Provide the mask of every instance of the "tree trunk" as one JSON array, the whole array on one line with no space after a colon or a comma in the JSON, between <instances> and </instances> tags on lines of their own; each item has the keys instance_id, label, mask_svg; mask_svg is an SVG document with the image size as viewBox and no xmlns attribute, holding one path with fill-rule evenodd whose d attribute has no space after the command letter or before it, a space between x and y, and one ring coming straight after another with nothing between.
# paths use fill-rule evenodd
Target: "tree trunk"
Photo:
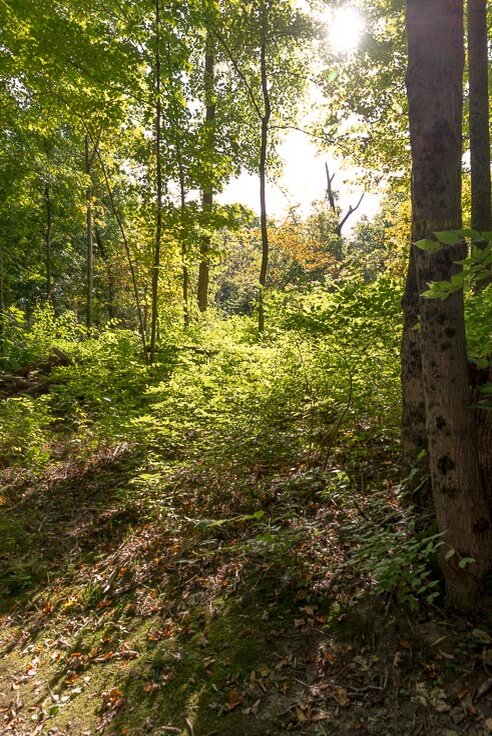
<instances>
[{"instance_id":1,"label":"tree trunk","mask_svg":"<svg viewBox=\"0 0 492 736\"><path fill-rule=\"evenodd\" d=\"M162 117L161 89L160 36L161 24L159 0L155 1L155 7L155 125L156 184L156 219L154 253L152 277L151 318L151 329L149 353L149 364L154 363L157 334L158 308L158 296L160 261L160 256L162 233L162 195L163 191L162 174L162 157L161 153Z\"/></svg>"},{"instance_id":2,"label":"tree trunk","mask_svg":"<svg viewBox=\"0 0 492 736\"><path fill-rule=\"evenodd\" d=\"M107 169L102 155L98 147L94 147L102 171L109 199L111 209L119 228L123 242L130 272L138 319L140 336L142 344L143 354L145 362L148 363L148 354L146 340L146 315L142 307L139 295L136 270L131 253L130 246L123 223L122 219L117 210L112 187L109 178Z\"/></svg>"},{"instance_id":3,"label":"tree trunk","mask_svg":"<svg viewBox=\"0 0 492 736\"><path fill-rule=\"evenodd\" d=\"M113 273L107 251L106 252L100 231L96 226L95 231L95 240L98 247L99 253L105 264L107 277L107 305L108 317L111 321L115 316L114 304L115 290L115 282Z\"/></svg>"},{"instance_id":4,"label":"tree trunk","mask_svg":"<svg viewBox=\"0 0 492 736\"><path fill-rule=\"evenodd\" d=\"M212 157L215 147L215 140L214 129L216 113L214 90L214 51L212 34L208 32L206 42L205 70L204 81L206 110L205 119L205 127L210 146L210 154ZM208 306L209 272L210 236L206 235L202 239L200 245L200 259L198 285L198 304L200 312L205 312ZM202 206L205 216L210 213L213 205L213 184L210 180L203 189Z\"/></svg>"},{"instance_id":5,"label":"tree trunk","mask_svg":"<svg viewBox=\"0 0 492 736\"><path fill-rule=\"evenodd\" d=\"M492 215L490 159L489 102L488 77L488 58L487 13L486 0L468 0L467 9L468 60L469 80L469 124L471 179L471 227L481 232L492 230ZM479 281L478 285L482 287L491 282L490 266L488 278ZM475 244L483 247L485 243L479 242Z\"/></svg>"},{"instance_id":6,"label":"tree trunk","mask_svg":"<svg viewBox=\"0 0 492 736\"><path fill-rule=\"evenodd\" d=\"M92 215L92 188L90 183L86 191L86 232L87 254L87 306L86 323L89 330L93 324L93 293L94 285L93 281L94 277L93 256L93 238ZM91 174L92 162L92 158L90 150L90 139L88 134L85 135L85 173L89 178Z\"/></svg>"},{"instance_id":7,"label":"tree trunk","mask_svg":"<svg viewBox=\"0 0 492 736\"><path fill-rule=\"evenodd\" d=\"M420 314L419 293L414 250L411 248L404 294L402 302L404 319L401 354L402 414L402 433L403 471L408 484L408 490L412 503L422 510L428 510L433 507L429 484L426 480L428 469L426 457L427 445L425 410L420 339ZM412 241L419 239L419 234L413 233ZM411 476L412 471L417 468L421 471Z\"/></svg>"},{"instance_id":8,"label":"tree trunk","mask_svg":"<svg viewBox=\"0 0 492 736\"><path fill-rule=\"evenodd\" d=\"M261 36L260 59L261 85L264 108L261 120L261 135L259 171L260 189L260 219L262 250L259 284L258 315L258 328L260 332L264 331L265 324L264 303L264 292L266 285L269 251L266 199L266 176L268 145L268 134L271 115L271 105L269 93L266 56L267 52L267 33L268 21L266 9L262 4L261 13Z\"/></svg>"},{"instance_id":9,"label":"tree trunk","mask_svg":"<svg viewBox=\"0 0 492 736\"><path fill-rule=\"evenodd\" d=\"M45 236L46 258L46 293L47 301L51 301L52 295L52 262L51 251L52 229L52 206L49 181L47 179L44 184L44 197L46 209L46 225Z\"/></svg>"},{"instance_id":10,"label":"tree trunk","mask_svg":"<svg viewBox=\"0 0 492 736\"><path fill-rule=\"evenodd\" d=\"M492 534L490 514L484 495L474 436L474 424L469 395L462 292L457 292L445 301L420 298L422 364L430 474L434 504L439 528L444 540L440 562L446 585L447 604L463 611L473 611L483 577L492 567ZM464 60L463 0L407 0L408 67L407 82L412 160L412 182L413 232L415 237L432 238L435 231L461 227L462 84ZM464 255L464 245L444 246L435 254L414 247L419 294L433 281L448 280L459 269L454 263ZM447 560L445 553L451 548L455 553Z\"/></svg>"},{"instance_id":11,"label":"tree trunk","mask_svg":"<svg viewBox=\"0 0 492 736\"><path fill-rule=\"evenodd\" d=\"M182 287L183 309L183 316L184 326L188 327L190 322L189 309L189 273L187 263L187 249L185 229L185 223L186 195L184 175L180 149L178 144L179 168L180 204L181 225L180 229L181 249L182 273Z\"/></svg>"}]
</instances>

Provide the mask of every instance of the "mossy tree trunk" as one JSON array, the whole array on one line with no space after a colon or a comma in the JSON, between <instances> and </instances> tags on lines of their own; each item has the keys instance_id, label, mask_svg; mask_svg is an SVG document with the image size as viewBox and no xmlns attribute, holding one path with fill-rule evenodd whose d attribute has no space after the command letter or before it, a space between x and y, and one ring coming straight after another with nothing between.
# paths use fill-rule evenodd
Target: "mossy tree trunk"
<instances>
[{"instance_id":1,"label":"mossy tree trunk","mask_svg":"<svg viewBox=\"0 0 492 736\"><path fill-rule=\"evenodd\" d=\"M444 540L440 562L446 584L447 604L464 611L474 610L483 576L492 568L492 534L490 514L484 494L474 435L474 420L470 404L463 306L463 295L460 290L444 301L420 298L421 350L429 465L433 499L439 528ZM407 0L408 69L407 81L412 159L412 181L413 235L418 238L433 238L433 232L461 227L462 114L464 53L463 0ZM435 253L413 247L419 293L425 290L428 282L450 280L458 268L454 263L464 255L464 245L444 246ZM450 550L456 551L448 560L445 553ZM474 560L460 567L465 559Z\"/></svg>"}]
</instances>

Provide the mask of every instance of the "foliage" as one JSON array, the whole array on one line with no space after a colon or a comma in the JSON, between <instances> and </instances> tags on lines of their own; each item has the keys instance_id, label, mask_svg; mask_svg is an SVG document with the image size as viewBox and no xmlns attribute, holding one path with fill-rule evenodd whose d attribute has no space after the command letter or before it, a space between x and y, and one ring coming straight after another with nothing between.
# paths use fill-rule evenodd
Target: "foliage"
<instances>
[{"instance_id":1,"label":"foliage","mask_svg":"<svg viewBox=\"0 0 492 736\"><path fill-rule=\"evenodd\" d=\"M35 399L14 397L0 401L0 452L1 462L3 467L11 465L26 467L33 471L39 470L45 466L50 458L49 441L51 437L50 426L51 417L48 397L42 397Z\"/></svg>"}]
</instances>

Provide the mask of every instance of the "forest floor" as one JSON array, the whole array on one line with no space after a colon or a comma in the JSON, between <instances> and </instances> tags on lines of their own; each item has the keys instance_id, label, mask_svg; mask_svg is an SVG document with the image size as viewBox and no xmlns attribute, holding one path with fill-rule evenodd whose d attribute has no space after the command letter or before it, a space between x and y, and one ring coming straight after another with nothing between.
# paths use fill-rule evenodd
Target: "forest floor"
<instances>
[{"instance_id":1,"label":"forest floor","mask_svg":"<svg viewBox=\"0 0 492 736\"><path fill-rule=\"evenodd\" d=\"M237 516L234 486L215 487L178 467L164 489L165 502L151 514L143 510L133 485L143 460L130 445L104 447L85 460L62 459L37 476L5 470L2 477L0 531L0 733L19 736L41 734L85 736L102 733L116 735L253 736L365 734L449 736L492 733L492 618L485 613L475 620L453 617L434 604L412 613L389 598L371 596L371 581L348 563L349 528L354 518L369 514L363 493L351 505L323 495L324 472L301 467L289 468L266 479L251 476L250 483L258 489L262 512ZM391 482L384 487L387 506L398 511Z\"/></svg>"},{"instance_id":2,"label":"forest floor","mask_svg":"<svg viewBox=\"0 0 492 736\"><path fill-rule=\"evenodd\" d=\"M260 341L246 321L225 320L214 327L168 340L156 366L143 367L132 333L109 330L92 339L60 344L70 363L30 377L45 382L42 396L5 398L0 403L0 732L9 736L97 736L167 736L338 736L477 736L492 733L492 615L485 610L472 620L453 616L440 607L440 582L435 560L439 539L413 511L400 478L398 441L400 410L397 322L383 318L371 285L360 321L361 306L342 293L325 318L330 333L321 340L318 321L312 330L278 330ZM397 293L387 288L380 299L399 309ZM375 302L373 322L367 315Z\"/></svg>"}]
</instances>

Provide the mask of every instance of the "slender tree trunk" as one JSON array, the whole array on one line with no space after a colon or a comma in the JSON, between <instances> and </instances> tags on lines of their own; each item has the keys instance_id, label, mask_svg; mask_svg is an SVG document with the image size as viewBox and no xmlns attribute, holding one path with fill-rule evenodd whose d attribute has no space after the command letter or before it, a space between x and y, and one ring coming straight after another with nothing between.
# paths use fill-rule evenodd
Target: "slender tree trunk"
<instances>
[{"instance_id":1,"label":"slender tree trunk","mask_svg":"<svg viewBox=\"0 0 492 736\"><path fill-rule=\"evenodd\" d=\"M211 157L215 149L215 138L214 131L216 112L214 88L214 53L213 38L211 33L207 33L204 82L206 111L205 118L205 126L208 143ZM209 278L210 236L206 235L202 239L200 245L200 258L198 285L198 304L200 312L206 312L208 305ZM210 180L204 187L202 197L202 208L205 216L211 212L213 204L213 184Z\"/></svg>"},{"instance_id":2,"label":"slender tree trunk","mask_svg":"<svg viewBox=\"0 0 492 736\"><path fill-rule=\"evenodd\" d=\"M266 199L266 178L269 124L271 116L271 105L268 87L267 62L267 35L268 21L266 7L262 4L261 13L261 38L260 57L261 85L264 109L261 121L261 137L259 170L260 190L260 217L262 252L259 282L258 317L258 328L260 332L264 331L265 324L264 303L264 292L266 285L269 251Z\"/></svg>"},{"instance_id":3,"label":"slender tree trunk","mask_svg":"<svg viewBox=\"0 0 492 736\"><path fill-rule=\"evenodd\" d=\"M12 209L10 204L8 207L8 215L6 232L3 234L3 238L0 237L0 358L5 358L5 341L6 319L5 282L4 259L4 252L3 247L5 242L8 244L11 236L12 216Z\"/></svg>"},{"instance_id":4,"label":"slender tree trunk","mask_svg":"<svg viewBox=\"0 0 492 736\"><path fill-rule=\"evenodd\" d=\"M112 320L115 316L114 305L115 288L114 278L108 254L104 245L100 231L96 226L95 231L95 240L97 244L100 255L106 265L107 281L107 293L108 297L107 304L108 318Z\"/></svg>"},{"instance_id":5,"label":"slender tree trunk","mask_svg":"<svg viewBox=\"0 0 492 736\"><path fill-rule=\"evenodd\" d=\"M92 211L92 186L89 184L86 191L86 233L87 255L87 306L86 323L89 330L93 324L93 293L94 289L93 236ZM92 162L93 157L90 150L90 137L86 133L85 140L85 173L89 178L91 174Z\"/></svg>"},{"instance_id":6,"label":"slender tree trunk","mask_svg":"<svg viewBox=\"0 0 492 736\"><path fill-rule=\"evenodd\" d=\"M466 611L474 610L482 578L492 567L492 534L490 514L484 495L474 438L473 414L470 408L462 292L457 292L446 300L420 299L422 365L431 484L438 525L444 541L440 563L445 579L448 605ZM464 59L463 36L463 0L407 0L408 67L407 81L412 159L412 183L413 231L415 236L431 238L434 231L460 228L461 222L462 86ZM435 255L414 247L419 294L433 281L448 280L459 269L454 263L464 255L464 245L442 247ZM461 568L458 563L466 557L473 560ZM447 560L444 552L451 549L456 552Z\"/></svg>"},{"instance_id":7,"label":"slender tree trunk","mask_svg":"<svg viewBox=\"0 0 492 736\"><path fill-rule=\"evenodd\" d=\"M190 322L189 309L189 273L187 265L187 255L186 238L184 226L184 222L186 203L186 194L183 167L181 160L181 153L179 152L180 161L179 166L180 203L181 225L180 231L181 245L182 275L183 320L185 327L188 327Z\"/></svg>"},{"instance_id":8,"label":"slender tree trunk","mask_svg":"<svg viewBox=\"0 0 492 736\"><path fill-rule=\"evenodd\" d=\"M480 232L492 230L492 205L490 163L489 96L488 81L488 60L487 7L486 0L468 0L467 5L468 65L469 75L469 120L471 183L471 227ZM480 281L478 286L483 286L492 280L489 267L489 277ZM477 246L485 244L478 241Z\"/></svg>"},{"instance_id":9,"label":"slender tree trunk","mask_svg":"<svg viewBox=\"0 0 492 736\"><path fill-rule=\"evenodd\" d=\"M158 295L161 245L162 235L162 195L163 191L161 142L162 128L161 73L160 44L160 37L161 25L159 0L156 0L155 5L155 144L156 166L156 213L155 234L154 255L152 277L151 316L151 330L149 352L149 364L154 363L157 337L158 309Z\"/></svg>"},{"instance_id":10,"label":"slender tree trunk","mask_svg":"<svg viewBox=\"0 0 492 736\"><path fill-rule=\"evenodd\" d=\"M44 187L44 196L46 211L45 247L46 249L46 295L47 301L51 301L52 297L52 256L51 252L52 232L52 206L50 188L50 184L48 180L45 180Z\"/></svg>"},{"instance_id":11,"label":"slender tree trunk","mask_svg":"<svg viewBox=\"0 0 492 736\"><path fill-rule=\"evenodd\" d=\"M6 317L5 312L5 299L4 276L3 240L0 236L0 362L5 354L5 321Z\"/></svg>"},{"instance_id":12,"label":"slender tree trunk","mask_svg":"<svg viewBox=\"0 0 492 736\"><path fill-rule=\"evenodd\" d=\"M104 160L100 152L98 147L95 147L96 153L103 174L112 212L118 225L122 238L130 272L138 320L139 326L139 331L142 344L144 359L148 364L148 354L146 342L146 319L142 307L139 295L136 270L131 253L130 246L122 220L117 210L113 192Z\"/></svg>"}]
</instances>

